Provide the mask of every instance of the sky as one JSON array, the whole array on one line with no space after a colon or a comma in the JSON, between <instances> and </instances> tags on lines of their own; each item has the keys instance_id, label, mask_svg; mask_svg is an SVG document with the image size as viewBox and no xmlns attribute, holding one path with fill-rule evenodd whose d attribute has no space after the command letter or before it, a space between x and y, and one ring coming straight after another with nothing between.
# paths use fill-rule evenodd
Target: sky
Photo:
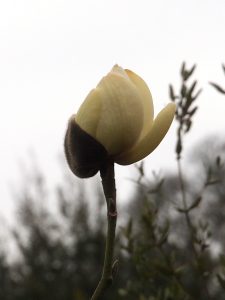
<instances>
[{"instance_id":1,"label":"sky","mask_svg":"<svg viewBox=\"0 0 225 300\"><path fill-rule=\"evenodd\" d=\"M204 90L199 100L199 108L191 136L187 138L187 148L207 134L214 133L224 133L225 125L225 99L208 85L208 81L216 81L225 87L225 79L220 65L225 61L225 4L224 0L156 0L72 0L0 0L0 136L1 140L0 171L0 211L3 216L10 216L14 205L12 201L12 190L20 184L23 173L23 168L30 163L30 152L34 153L50 184L58 180L62 174L58 163L59 155L63 153L63 141L68 118L75 113L88 93L111 68L116 63L137 73L147 82L152 93L156 111L160 110L169 101L167 84L172 83L179 88L179 68L184 59L190 67L197 62L196 76L199 80L199 84ZM174 161L175 123L165 139L156 151L146 159L147 170L170 168ZM135 167L116 167L119 197L124 198L130 177Z\"/></svg>"}]
</instances>

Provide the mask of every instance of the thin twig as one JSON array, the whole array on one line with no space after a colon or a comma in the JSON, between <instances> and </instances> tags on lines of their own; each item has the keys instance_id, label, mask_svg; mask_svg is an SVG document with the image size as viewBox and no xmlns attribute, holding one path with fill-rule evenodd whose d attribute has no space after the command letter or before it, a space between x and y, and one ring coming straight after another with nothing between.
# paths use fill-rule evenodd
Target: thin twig
<instances>
[{"instance_id":1,"label":"thin twig","mask_svg":"<svg viewBox=\"0 0 225 300\"><path fill-rule=\"evenodd\" d=\"M92 300L100 299L105 291L112 283L114 270L117 264L117 261L113 263L113 258L115 235L117 217L116 196L116 192L114 174L114 163L111 161L109 161L101 168L100 173L102 180L103 189L107 205L107 220L108 224L106 242L105 253L103 269L101 278L95 291L91 299Z\"/></svg>"},{"instance_id":2,"label":"thin twig","mask_svg":"<svg viewBox=\"0 0 225 300\"><path fill-rule=\"evenodd\" d=\"M190 217L188 210L188 207L186 197L185 188L183 178L181 163L181 161L178 157L177 161L178 167L178 175L180 183L182 198L182 200L184 208L184 213L186 221L186 222L191 233L191 240L193 240L194 234L194 228L192 223ZM196 258L198 258L198 254L193 243L191 243L192 249L194 253Z\"/></svg>"},{"instance_id":3,"label":"thin twig","mask_svg":"<svg viewBox=\"0 0 225 300\"><path fill-rule=\"evenodd\" d=\"M178 175L180 183L182 198L182 200L184 208L184 213L187 225L190 231L191 237L191 245L193 253L197 261L198 261L199 257L198 253L193 242L195 237L194 227L191 220L189 213L188 208L186 197L185 189L182 171L181 162L180 158L178 156L177 160L178 168ZM203 286L207 300L211 298L209 292L207 285L207 284L204 279L205 278L202 278L204 283Z\"/></svg>"}]
</instances>

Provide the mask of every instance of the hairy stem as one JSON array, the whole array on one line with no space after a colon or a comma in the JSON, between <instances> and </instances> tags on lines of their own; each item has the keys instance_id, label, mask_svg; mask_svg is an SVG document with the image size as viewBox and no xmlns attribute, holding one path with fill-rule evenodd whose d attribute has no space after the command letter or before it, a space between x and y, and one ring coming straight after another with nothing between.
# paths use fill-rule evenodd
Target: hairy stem
<instances>
[{"instance_id":1,"label":"hairy stem","mask_svg":"<svg viewBox=\"0 0 225 300\"><path fill-rule=\"evenodd\" d=\"M111 161L109 161L101 168L100 173L102 180L102 184L105 197L107 205L107 232L105 252L104 262L102 274L101 278L95 291L91 299L92 300L100 299L106 289L111 285L113 278L114 269L116 265L116 262L113 263L113 258L115 235L117 217L116 196L116 192L114 174L114 163Z\"/></svg>"}]
</instances>

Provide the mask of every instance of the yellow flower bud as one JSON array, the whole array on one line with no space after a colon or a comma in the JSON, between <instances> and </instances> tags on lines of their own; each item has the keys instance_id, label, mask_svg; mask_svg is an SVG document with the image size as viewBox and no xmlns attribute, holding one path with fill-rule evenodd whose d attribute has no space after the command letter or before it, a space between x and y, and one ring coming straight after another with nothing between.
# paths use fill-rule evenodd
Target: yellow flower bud
<instances>
[{"instance_id":1,"label":"yellow flower bud","mask_svg":"<svg viewBox=\"0 0 225 300\"><path fill-rule=\"evenodd\" d=\"M91 91L83 102L76 115L72 116L69 122L68 128L65 140L65 151L68 162L73 172L80 177L87 177L92 176L99 170L106 159L111 158L117 163L123 165L131 164L142 159L152 152L159 144L167 132L172 122L175 112L175 103L168 104L158 115L154 121L154 109L151 94L147 85L140 77L130 70L125 70L116 64L111 71L100 81L96 88Z\"/></svg>"}]
</instances>

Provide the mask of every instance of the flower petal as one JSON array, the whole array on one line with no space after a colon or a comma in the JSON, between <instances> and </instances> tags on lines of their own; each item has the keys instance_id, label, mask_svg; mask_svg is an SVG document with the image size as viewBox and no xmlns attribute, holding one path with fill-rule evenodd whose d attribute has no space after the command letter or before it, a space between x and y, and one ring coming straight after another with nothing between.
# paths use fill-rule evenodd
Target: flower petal
<instances>
[{"instance_id":1,"label":"flower petal","mask_svg":"<svg viewBox=\"0 0 225 300\"><path fill-rule=\"evenodd\" d=\"M124 78L129 79L129 77L125 70L123 68L116 64L116 66L115 64L110 72L111 73L115 73L117 75L123 76Z\"/></svg>"},{"instance_id":2,"label":"flower petal","mask_svg":"<svg viewBox=\"0 0 225 300\"><path fill-rule=\"evenodd\" d=\"M168 130L171 124L174 117L176 107L174 103L169 103L157 116L153 123L152 128L148 134L141 140L130 150L119 155L115 158L115 162L122 165L126 165L134 163L144 158L152 152L160 143L164 137Z\"/></svg>"},{"instance_id":3,"label":"flower petal","mask_svg":"<svg viewBox=\"0 0 225 300\"><path fill-rule=\"evenodd\" d=\"M94 138L95 138L97 129L98 123L100 116L102 106L101 99L98 92L98 88L91 90L82 104L79 109L75 117L76 122L83 130Z\"/></svg>"},{"instance_id":4,"label":"flower petal","mask_svg":"<svg viewBox=\"0 0 225 300\"><path fill-rule=\"evenodd\" d=\"M96 138L107 150L110 155L115 155L125 151L134 145L137 141L140 135L143 125L143 106L141 102L140 94L134 84L129 79L114 72L110 72L107 76L103 78L97 86L101 100L102 107L96 134Z\"/></svg>"},{"instance_id":5,"label":"flower petal","mask_svg":"<svg viewBox=\"0 0 225 300\"><path fill-rule=\"evenodd\" d=\"M141 139L149 132L153 123L154 113L154 109L152 97L151 93L147 85L143 79L139 76L130 70L126 69L125 70L125 71L129 77L132 82L134 83L138 90L141 95L141 99L144 111L144 121L143 119L144 124L140 138Z\"/></svg>"}]
</instances>

